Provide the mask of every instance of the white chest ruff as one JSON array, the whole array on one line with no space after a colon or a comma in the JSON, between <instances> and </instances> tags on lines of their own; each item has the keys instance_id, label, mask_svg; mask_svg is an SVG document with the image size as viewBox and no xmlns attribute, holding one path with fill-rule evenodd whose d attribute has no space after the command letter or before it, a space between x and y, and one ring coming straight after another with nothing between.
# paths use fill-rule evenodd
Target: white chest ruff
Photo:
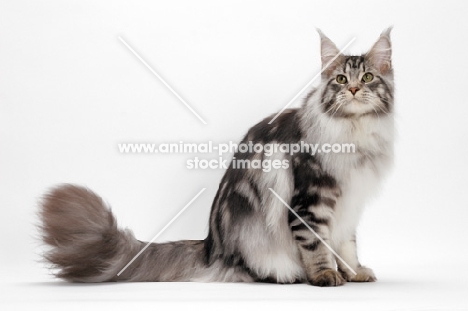
<instances>
[{"instance_id":1,"label":"white chest ruff","mask_svg":"<svg viewBox=\"0 0 468 311\"><path fill-rule=\"evenodd\" d=\"M377 194L381 179L372 168L362 168L360 169L352 169L349 173L348 179L344 182L341 183L341 195L335 207L333 224L331 230L331 242L336 246L347 240L351 239L354 235L366 203L371 198Z\"/></svg>"},{"instance_id":2,"label":"white chest ruff","mask_svg":"<svg viewBox=\"0 0 468 311\"><path fill-rule=\"evenodd\" d=\"M321 161L324 169L337 180L341 193L335 208L333 225L331 229L331 244L339 245L344 241L352 238L355 232L366 203L377 194L382 180L391 166L393 159L393 123L391 119L384 122L371 122L355 123L348 127L343 126L327 137L334 143L351 142L355 144L355 154L329 154L321 157Z\"/></svg>"}]
</instances>

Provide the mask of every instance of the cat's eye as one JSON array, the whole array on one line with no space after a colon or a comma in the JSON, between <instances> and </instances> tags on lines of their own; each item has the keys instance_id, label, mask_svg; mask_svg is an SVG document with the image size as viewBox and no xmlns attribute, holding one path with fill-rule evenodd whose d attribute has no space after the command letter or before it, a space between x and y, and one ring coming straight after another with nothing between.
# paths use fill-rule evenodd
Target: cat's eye
<instances>
[{"instance_id":1,"label":"cat's eye","mask_svg":"<svg viewBox=\"0 0 468 311\"><path fill-rule=\"evenodd\" d=\"M346 76L342 75L338 75L336 78L336 81L340 84L344 84L348 81L347 80Z\"/></svg>"},{"instance_id":2,"label":"cat's eye","mask_svg":"<svg viewBox=\"0 0 468 311\"><path fill-rule=\"evenodd\" d=\"M372 73L365 73L362 78L362 81L366 83L367 83L371 82L374 78L374 77Z\"/></svg>"}]
</instances>

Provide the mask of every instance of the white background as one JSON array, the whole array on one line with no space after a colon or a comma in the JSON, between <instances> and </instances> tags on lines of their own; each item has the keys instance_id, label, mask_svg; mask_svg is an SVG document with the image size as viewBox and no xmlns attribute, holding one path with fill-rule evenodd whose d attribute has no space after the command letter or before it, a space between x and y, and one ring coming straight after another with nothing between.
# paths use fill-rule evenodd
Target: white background
<instances>
[{"instance_id":1,"label":"white background","mask_svg":"<svg viewBox=\"0 0 468 311\"><path fill-rule=\"evenodd\" d=\"M468 308L467 289L468 208L466 190L468 172L466 138L468 133L466 88L468 67L466 45L468 4L463 1L335 1L80 1L0 1L0 206L2 303L23 306L69 308L148 306L178 303L202 304L243 307L270 304L279 307L299 303L306 307L349 308L376 310L446 310ZM188 170L184 161L194 155L126 155L118 153L117 144L124 142L195 142L239 140L250 126L282 108L320 70L319 41L315 28L319 27L341 48L355 35L356 40L347 51L355 54L367 51L382 30L394 25L393 36L398 138L395 167L378 197L367 208L358 233L362 263L373 267L380 281L373 284L348 284L342 288L320 289L305 285L219 284L143 284L75 285L54 281L40 262L41 249L35 225L38 199L50 186L65 182L86 185L104 197L111 205L120 224L133 230L138 239L149 240L202 188L208 188L158 240L202 239L207 235L209 210L223 170ZM139 62L118 39L119 34L209 123L205 126Z\"/></svg>"}]
</instances>

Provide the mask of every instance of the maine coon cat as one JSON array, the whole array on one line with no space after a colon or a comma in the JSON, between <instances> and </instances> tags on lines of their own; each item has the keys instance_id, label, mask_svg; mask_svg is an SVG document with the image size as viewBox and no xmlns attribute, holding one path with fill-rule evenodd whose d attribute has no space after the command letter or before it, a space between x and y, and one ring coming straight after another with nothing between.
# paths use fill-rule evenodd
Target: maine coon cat
<instances>
[{"instance_id":1,"label":"maine coon cat","mask_svg":"<svg viewBox=\"0 0 468 311\"><path fill-rule=\"evenodd\" d=\"M307 282L319 286L338 286L347 282L371 282L377 280L372 270L359 264L356 248L356 230L362 210L368 198L376 193L379 184L392 162L394 129L393 104L394 85L391 58L390 28L383 32L370 50L361 56L342 56L333 42L321 33L321 56L323 71L320 85L309 93L300 108L286 110L270 124L273 115L251 128L244 137L243 142L265 143L351 143L355 145L355 153L297 153L292 155L278 152L270 156L271 159L287 160L290 166L265 172L261 169L229 167L222 179L212 207L209 223L209 234L205 240L189 240L150 245L121 275L116 274L147 244L136 239L130 231L119 229L111 212L101 198L86 188L73 185L61 185L44 196L40 210L43 241L51 247L44 257L58 270L57 276L67 280L81 282L130 281L272 282L279 283ZM269 189L274 190L356 273L334 257L332 253ZM237 153L236 159L266 159L265 153Z\"/></svg>"}]
</instances>

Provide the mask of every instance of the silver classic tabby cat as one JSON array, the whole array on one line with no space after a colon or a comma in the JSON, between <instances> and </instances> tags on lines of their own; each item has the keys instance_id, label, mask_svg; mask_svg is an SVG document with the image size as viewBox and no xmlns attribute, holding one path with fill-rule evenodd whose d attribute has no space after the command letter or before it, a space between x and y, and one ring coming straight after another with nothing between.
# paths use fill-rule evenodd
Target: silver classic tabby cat
<instances>
[{"instance_id":1,"label":"silver classic tabby cat","mask_svg":"<svg viewBox=\"0 0 468 311\"><path fill-rule=\"evenodd\" d=\"M371 282L377 280L372 270L361 265L357 257L355 233L365 201L375 194L382 178L391 166L393 155L394 125L393 99L394 87L391 59L390 28L382 33L369 52L360 56L342 56L333 42L321 33L321 55L323 71L320 85L309 93L300 108L286 110L270 124L273 116L267 118L250 129L242 142L294 144L301 141L320 144L351 143L355 145L355 153L299 153L295 154L275 153L268 158L288 161L289 167L266 172L260 169L229 167L222 179L212 207L209 223L209 234L205 240L189 240L150 245L121 275L116 274L147 244L136 239L130 231L119 229L111 212L101 198L88 189L72 185L61 185L45 195L40 209L42 237L45 243L51 247L44 257L57 269L57 276L67 280L81 282L130 281L264 282L287 283L305 282L319 286L337 286L350 282ZM323 242L276 197L270 187L323 239ZM237 159L265 159L267 155L260 153L235 153ZM328 244L348 265L336 259Z\"/></svg>"}]
</instances>

